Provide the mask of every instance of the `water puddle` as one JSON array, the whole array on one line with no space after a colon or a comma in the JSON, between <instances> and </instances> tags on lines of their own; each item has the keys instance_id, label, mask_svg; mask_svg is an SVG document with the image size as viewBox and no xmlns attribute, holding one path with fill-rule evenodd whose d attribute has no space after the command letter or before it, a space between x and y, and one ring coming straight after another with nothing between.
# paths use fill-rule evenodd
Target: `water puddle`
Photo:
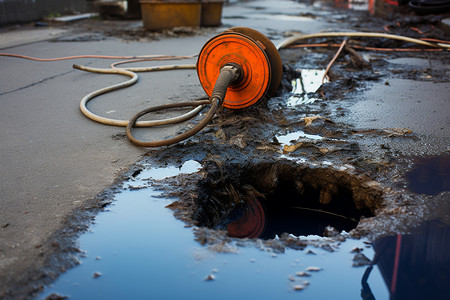
<instances>
[{"instance_id":1,"label":"water puddle","mask_svg":"<svg viewBox=\"0 0 450 300\"><path fill-rule=\"evenodd\" d=\"M441 156L435 156L419 158L414 161L414 167L408 172L406 176L409 182L408 187L411 191L419 194L436 195L444 191L450 191L450 155L443 155Z\"/></svg>"},{"instance_id":2,"label":"water puddle","mask_svg":"<svg viewBox=\"0 0 450 300\"><path fill-rule=\"evenodd\" d=\"M78 239L81 252L76 254L80 264L62 275L39 295L37 299L61 299L65 296L71 299L126 299L145 298L168 299L190 298L201 299L223 299L256 297L264 299L372 299L414 299L419 294L421 299L440 299L449 283L450 261L447 253L450 246L450 229L448 225L427 223L412 235L401 234L371 243L363 239L353 240L349 233L360 221L371 217L379 199L374 182L356 181L363 179L329 167L314 167L284 162L264 162L249 164L244 168L240 165L215 163L205 166L192 159L178 166L151 169L149 164L132 174L107 210L99 214L89 230ZM183 185L189 175L201 180L196 195L189 193L198 207L195 220L204 227L192 226L175 218L168 206L182 199L169 197L161 191L161 186L177 181L186 191L191 187ZM427 161L426 165L441 166L431 172L448 174L448 156L445 160Z\"/></svg>"},{"instance_id":3,"label":"water puddle","mask_svg":"<svg viewBox=\"0 0 450 300\"><path fill-rule=\"evenodd\" d=\"M130 180L124 182L123 187L137 186L141 188L125 188L115 195L116 201L96 217L95 224L91 225L90 230L79 238L79 245L83 252L78 257L80 264L63 274L40 294L38 298L66 296L70 299L138 299L142 298L171 299L191 298L200 299L222 299L255 297L263 299L298 299L300 293L307 299L359 299L362 287L361 282L368 263L375 255L373 248L362 240L349 239L338 241L311 235L300 237L295 235L310 234L318 231L298 232L282 222L284 212L280 211L275 218L270 207L264 208L270 221L265 228L269 229L278 222L283 228L271 230L274 239L268 241L241 239L226 239L214 245L201 239L202 231L206 239L211 239L218 231L189 226L173 217L173 211L165 206L178 199L161 198L161 192L155 190L147 178L161 178L176 176L182 172L186 174L199 170L199 164L194 161L188 161L181 167L171 167L135 172ZM377 299L388 299L388 292L381 274L376 265L366 283ZM293 232L283 238L298 242L301 247L273 246L285 230ZM288 197L289 195L280 193L274 197ZM308 219L319 217L313 213ZM292 219L303 218L295 214ZM333 217L343 219L336 213ZM300 222L309 223L306 219Z\"/></svg>"},{"instance_id":4,"label":"water puddle","mask_svg":"<svg viewBox=\"0 0 450 300\"><path fill-rule=\"evenodd\" d=\"M257 19L266 20L287 21L310 21L314 18L310 17L296 15L276 14L252 14L248 16L250 16L253 18Z\"/></svg>"},{"instance_id":5,"label":"water puddle","mask_svg":"<svg viewBox=\"0 0 450 300\"><path fill-rule=\"evenodd\" d=\"M314 103L318 99L315 97L308 94L314 93L325 83L329 81L327 77L324 78L325 74L325 69L300 69L302 70L297 70L301 75L298 79L292 80L291 84L293 88L291 92L293 95L290 96L287 101L287 105L293 107L306 104Z\"/></svg>"},{"instance_id":6,"label":"water puddle","mask_svg":"<svg viewBox=\"0 0 450 300\"><path fill-rule=\"evenodd\" d=\"M280 144L285 145L292 145L292 144L297 142L301 139L314 140L322 140L323 138L322 136L316 135L307 134L300 130L300 131L293 132L285 135L277 135L276 138Z\"/></svg>"},{"instance_id":7,"label":"water puddle","mask_svg":"<svg viewBox=\"0 0 450 300\"><path fill-rule=\"evenodd\" d=\"M136 180L143 180L154 179L159 180L180 175L181 174L189 174L197 172L201 169L201 164L194 160L190 160L183 163L182 167L170 166L163 168L152 168L149 166L143 166L144 170L140 171L135 175Z\"/></svg>"}]
</instances>

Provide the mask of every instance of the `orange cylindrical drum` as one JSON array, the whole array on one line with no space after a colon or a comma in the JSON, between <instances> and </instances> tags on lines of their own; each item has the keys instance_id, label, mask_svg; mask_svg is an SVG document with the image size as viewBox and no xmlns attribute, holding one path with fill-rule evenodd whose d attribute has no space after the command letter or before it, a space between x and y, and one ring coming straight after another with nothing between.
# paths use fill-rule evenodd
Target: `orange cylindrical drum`
<instances>
[{"instance_id":1,"label":"orange cylindrical drum","mask_svg":"<svg viewBox=\"0 0 450 300\"><path fill-rule=\"evenodd\" d=\"M265 97L274 87L278 88L281 77L281 59L279 65L275 66L277 70L276 79L278 82L273 83L273 67L271 61L265 51L267 41L262 42L240 32L234 32L233 28L214 37L207 42L202 49L199 55L197 65L197 71L200 82L206 93L210 96L221 70L226 64L233 63L240 66L241 72L240 79L232 84L228 89L223 104L226 108L239 109L249 107Z\"/></svg>"}]
</instances>

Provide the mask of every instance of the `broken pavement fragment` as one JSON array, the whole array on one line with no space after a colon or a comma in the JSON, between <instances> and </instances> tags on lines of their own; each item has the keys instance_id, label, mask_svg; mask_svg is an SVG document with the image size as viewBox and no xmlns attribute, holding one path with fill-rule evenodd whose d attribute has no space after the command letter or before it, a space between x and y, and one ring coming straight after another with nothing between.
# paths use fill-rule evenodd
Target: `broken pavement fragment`
<instances>
[{"instance_id":1,"label":"broken pavement fragment","mask_svg":"<svg viewBox=\"0 0 450 300\"><path fill-rule=\"evenodd\" d=\"M382 130L389 135L387 136L404 136L412 133L412 130L405 128L386 128Z\"/></svg>"},{"instance_id":2,"label":"broken pavement fragment","mask_svg":"<svg viewBox=\"0 0 450 300\"><path fill-rule=\"evenodd\" d=\"M311 276L310 273L303 271L298 271L300 272L296 272L296 276L301 277L309 277Z\"/></svg>"},{"instance_id":3,"label":"broken pavement fragment","mask_svg":"<svg viewBox=\"0 0 450 300\"><path fill-rule=\"evenodd\" d=\"M216 279L215 275L211 274L210 274L206 276L204 280L207 281L212 281Z\"/></svg>"},{"instance_id":4,"label":"broken pavement fragment","mask_svg":"<svg viewBox=\"0 0 450 300\"><path fill-rule=\"evenodd\" d=\"M303 119L305 123L305 126L309 126L316 120L321 119L325 121L330 122L332 123L333 122L329 119L319 115L314 115L316 116L304 117Z\"/></svg>"},{"instance_id":5,"label":"broken pavement fragment","mask_svg":"<svg viewBox=\"0 0 450 300\"><path fill-rule=\"evenodd\" d=\"M284 145L283 150L283 154L285 154L296 151L297 150L302 147L303 143L304 142L300 142L292 145Z\"/></svg>"},{"instance_id":6,"label":"broken pavement fragment","mask_svg":"<svg viewBox=\"0 0 450 300\"><path fill-rule=\"evenodd\" d=\"M306 271L313 272L318 272L322 270L322 268L314 266L311 266L307 268Z\"/></svg>"},{"instance_id":7,"label":"broken pavement fragment","mask_svg":"<svg viewBox=\"0 0 450 300\"><path fill-rule=\"evenodd\" d=\"M306 287L303 285L297 284L299 285L294 285L293 288L295 291L300 291L305 289Z\"/></svg>"},{"instance_id":8,"label":"broken pavement fragment","mask_svg":"<svg viewBox=\"0 0 450 300\"><path fill-rule=\"evenodd\" d=\"M360 253L356 253L353 258L353 262L352 266L354 267L358 267L370 265L371 264L371 260L367 258L364 254Z\"/></svg>"}]
</instances>

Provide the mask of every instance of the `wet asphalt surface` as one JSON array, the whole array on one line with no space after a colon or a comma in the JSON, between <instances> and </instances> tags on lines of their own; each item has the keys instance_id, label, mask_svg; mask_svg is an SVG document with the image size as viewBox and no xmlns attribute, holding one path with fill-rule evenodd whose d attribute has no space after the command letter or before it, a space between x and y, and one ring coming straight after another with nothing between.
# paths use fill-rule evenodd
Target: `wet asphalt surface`
<instances>
[{"instance_id":1,"label":"wet asphalt surface","mask_svg":"<svg viewBox=\"0 0 450 300\"><path fill-rule=\"evenodd\" d=\"M378 217L361 225L354 235L381 235L411 228L415 222L436 218L448 222L448 179L449 141L449 54L444 52L434 53L363 53L372 66L358 69L349 55L341 57L331 69L331 83L323 86L317 95L309 95L322 99L306 106L287 107L285 102L291 95L290 80L296 77L296 69L324 69L335 53L335 49L286 49L280 51L285 68L283 86L275 97L256 108L237 113L224 111L203 132L181 145L149 151L132 146L125 138L123 128L109 127L85 119L78 110L78 103L85 94L95 89L121 81L115 76L103 76L72 70L70 61L43 63L2 57L1 98L2 103L1 118L1 193L0 296L7 298L26 298L72 264L67 254L77 250L74 238L85 228L88 220L108 202L108 195L114 192L114 182L122 180L140 168L136 163L145 154L144 159L164 165L190 159L202 161L211 168L202 186L207 193L221 166L229 172L229 182L245 177L249 170L261 168L247 161L263 161L276 164L276 157L287 154L291 159L307 159L305 170L313 163L325 168L331 164L349 169L343 176L350 186L355 186L354 193L381 193L384 203L360 198ZM325 5L300 4L294 1L246 1L225 6L221 28L173 31L155 34L143 31L139 22L91 21L57 27L65 30L64 35L52 40L14 46L1 51L40 57L52 57L91 53L109 55L170 54L181 55L197 53L209 38L231 26L248 26L263 32L276 44L292 34L336 30L384 31L387 26L393 33L418 36L410 27L426 29L441 16L419 18L409 12L359 21L367 17L367 12L338 10ZM91 108L115 117L128 118L145 107L204 95L193 70L142 75L138 85L100 98ZM429 174L441 172L445 178L437 193L412 192L407 173L422 161ZM283 153L274 136L299 131L328 138L318 142L304 141L295 151ZM189 222L196 222L211 227L217 220L190 208L177 216ZM76 63L105 68L110 63L99 59L80 59ZM172 131L142 132L142 137L164 137L180 130L175 126ZM449 40L447 33L430 28L427 37ZM190 190L182 191L173 183L174 190L168 192L182 197ZM271 181L263 178L260 183L250 182L260 190ZM266 174L281 174L284 167L269 168ZM381 41L378 46L395 47L400 45ZM355 188L365 184L374 189L360 191ZM307 126L304 117L317 117ZM305 180L311 183L322 180L318 177ZM431 164L426 159L430 156L436 157ZM234 172L237 166L244 166L240 172ZM398 221L385 222L392 217ZM202 205L200 196L196 205ZM308 176L306 171L298 176Z\"/></svg>"}]
</instances>

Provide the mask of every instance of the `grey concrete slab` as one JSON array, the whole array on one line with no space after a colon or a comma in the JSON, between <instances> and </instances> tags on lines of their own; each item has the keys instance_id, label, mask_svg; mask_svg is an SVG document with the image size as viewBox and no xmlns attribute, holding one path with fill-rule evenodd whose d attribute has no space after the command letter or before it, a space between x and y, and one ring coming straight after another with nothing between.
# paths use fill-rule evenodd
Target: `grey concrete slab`
<instances>
[{"instance_id":1,"label":"grey concrete slab","mask_svg":"<svg viewBox=\"0 0 450 300\"><path fill-rule=\"evenodd\" d=\"M28 268L42 266L47 256L38 256L45 251L45 244L50 236L61 227L66 217L113 182L115 178L131 164L135 163L146 150L131 145L124 137L125 129L99 124L86 118L79 110L79 102L88 93L100 88L126 80L125 76L92 74L72 69L73 63L107 68L112 61L93 59L83 59L74 61L38 62L5 57L0 57L2 68L0 79L0 125L2 129L0 133L0 171L2 175L0 189L0 283L26 279ZM137 112L152 105L184 100L204 95L193 70L140 74L140 80L136 86L99 97L91 107L98 114L128 119ZM40 57L58 57L75 54L93 53L107 55L170 54L195 54L207 38L202 36L167 40L149 43L126 43L116 40L112 41L76 43L58 43L46 41L9 48L10 52ZM175 126L171 131L152 131L152 138L162 138L180 128ZM8 285L1 285L0 293L4 293ZM191 61L177 63L192 63Z\"/></svg>"},{"instance_id":2,"label":"grey concrete slab","mask_svg":"<svg viewBox=\"0 0 450 300\"><path fill-rule=\"evenodd\" d=\"M40 29L36 28L34 29L18 30L14 30L7 32L2 32L0 42L0 49L3 49L35 42L53 39L64 34L68 30L57 28L50 28Z\"/></svg>"}]
</instances>

